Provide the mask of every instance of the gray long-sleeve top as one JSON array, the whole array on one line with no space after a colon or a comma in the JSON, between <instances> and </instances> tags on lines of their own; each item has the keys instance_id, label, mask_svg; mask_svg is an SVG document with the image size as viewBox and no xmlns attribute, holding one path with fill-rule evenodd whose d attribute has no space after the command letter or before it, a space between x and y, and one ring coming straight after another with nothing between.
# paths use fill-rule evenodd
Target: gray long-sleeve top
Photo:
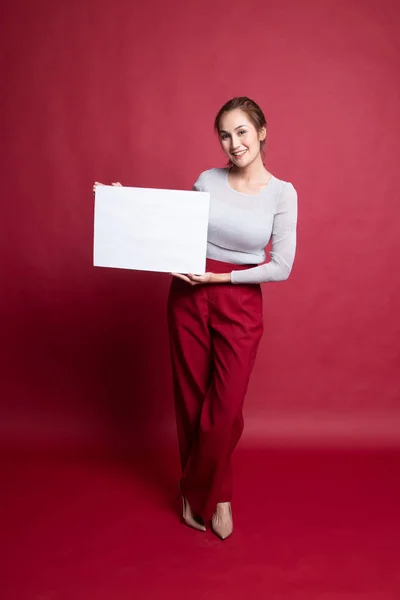
<instances>
[{"instance_id":1,"label":"gray long-sleeve top","mask_svg":"<svg viewBox=\"0 0 400 600\"><path fill-rule=\"evenodd\" d=\"M287 279L291 271L296 251L297 193L293 185L272 176L268 184L256 196L235 191L230 185L228 180L229 168L213 168L201 173L192 189L210 193L210 206L207 243L207 257L224 262L239 264L252 264L259 265L248 269L231 271L231 281L235 284L246 283L254 284L272 281L281 281ZM269 262L264 262L266 258L265 248L272 237L272 248Z\"/></svg>"}]
</instances>

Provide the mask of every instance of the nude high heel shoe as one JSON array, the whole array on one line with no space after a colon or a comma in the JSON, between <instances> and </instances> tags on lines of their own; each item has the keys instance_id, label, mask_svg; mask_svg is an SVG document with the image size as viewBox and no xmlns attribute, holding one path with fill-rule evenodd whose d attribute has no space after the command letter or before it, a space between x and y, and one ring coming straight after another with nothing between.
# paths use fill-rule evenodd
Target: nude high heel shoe
<instances>
[{"instance_id":1,"label":"nude high heel shoe","mask_svg":"<svg viewBox=\"0 0 400 600\"><path fill-rule=\"evenodd\" d=\"M206 528L203 523L200 522L194 518L191 508L185 497L183 495L181 491L181 484L179 481L179 492L178 497L181 496L182 500L182 508L181 521L190 527L200 531L206 531Z\"/></svg>"},{"instance_id":2,"label":"nude high heel shoe","mask_svg":"<svg viewBox=\"0 0 400 600\"><path fill-rule=\"evenodd\" d=\"M188 526L200 531L206 531L206 527L201 523L195 519L193 515L189 504L184 496L182 494L182 504L183 502L182 511L182 521Z\"/></svg>"},{"instance_id":3,"label":"nude high heel shoe","mask_svg":"<svg viewBox=\"0 0 400 600\"><path fill-rule=\"evenodd\" d=\"M211 522L212 526L212 530L221 540L225 540L232 534L233 530L233 522L232 511L230 502L228 503L229 517L227 520L226 517L223 520L220 515L216 511L213 516ZM225 504L224 502L220 504Z\"/></svg>"}]
</instances>

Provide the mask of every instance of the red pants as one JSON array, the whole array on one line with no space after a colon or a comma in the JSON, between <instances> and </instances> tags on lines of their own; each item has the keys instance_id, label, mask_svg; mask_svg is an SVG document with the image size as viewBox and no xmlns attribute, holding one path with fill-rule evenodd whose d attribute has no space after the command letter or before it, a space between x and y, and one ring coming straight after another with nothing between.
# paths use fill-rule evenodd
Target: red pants
<instances>
[{"instance_id":1,"label":"red pants","mask_svg":"<svg viewBox=\"0 0 400 600\"><path fill-rule=\"evenodd\" d=\"M231 455L239 440L243 430L243 403L260 339L263 333L262 297L260 284L201 284L194 286L174 276L172 281L168 301L168 320L177 430L182 471L181 489L194 511L206 519L211 519L217 503L231 501L232 488ZM243 266L207 259L206 270L217 273L228 273L232 270L249 268L250 264Z\"/></svg>"}]
</instances>

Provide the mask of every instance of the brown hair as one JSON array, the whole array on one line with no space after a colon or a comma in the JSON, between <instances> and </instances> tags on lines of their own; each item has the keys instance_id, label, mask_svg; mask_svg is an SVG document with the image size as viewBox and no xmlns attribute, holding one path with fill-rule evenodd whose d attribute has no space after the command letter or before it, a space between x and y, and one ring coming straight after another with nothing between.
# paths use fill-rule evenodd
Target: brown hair
<instances>
[{"instance_id":1,"label":"brown hair","mask_svg":"<svg viewBox=\"0 0 400 600\"><path fill-rule=\"evenodd\" d=\"M263 112L257 103L248 97L235 97L224 104L219 111L215 119L214 126L215 131L219 134L219 126L221 117L223 113L237 109L239 109L246 113L249 119L258 132L264 127L267 128L267 123ZM263 153L265 144L265 139L260 142L260 147L261 153Z\"/></svg>"}]
</instances>

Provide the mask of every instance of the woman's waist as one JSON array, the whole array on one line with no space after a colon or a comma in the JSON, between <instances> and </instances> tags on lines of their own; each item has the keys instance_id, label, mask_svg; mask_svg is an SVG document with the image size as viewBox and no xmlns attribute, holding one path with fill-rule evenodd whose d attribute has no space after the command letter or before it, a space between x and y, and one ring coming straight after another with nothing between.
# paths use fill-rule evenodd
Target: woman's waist
<instances>
[{"instance_id":1,"label":"woman's waist","mask_svg":"<svg viewBox=\"0 0 400 600\"><path fill-rule=\"evenodd\" d=\"M208 244L207 246L206 265L206 271L210 271L218 273L222 273L234 270L242 270L255 267L264 262L265 260L265 255L255 255L223 248Z\"/></svg>"},{"instance_id":2,"label":"woman's waist","mask_svg":"<svg viewBox=\"0 0 400 600\"><path fill-rule=\"evenodd\" d=\"M240 264L223 261L218 260L206 257L206 272L222 273L226 273L230 272L234 270L243 270L251 268L257 266L257 264Z\"/></svg>"}]
</instances>

